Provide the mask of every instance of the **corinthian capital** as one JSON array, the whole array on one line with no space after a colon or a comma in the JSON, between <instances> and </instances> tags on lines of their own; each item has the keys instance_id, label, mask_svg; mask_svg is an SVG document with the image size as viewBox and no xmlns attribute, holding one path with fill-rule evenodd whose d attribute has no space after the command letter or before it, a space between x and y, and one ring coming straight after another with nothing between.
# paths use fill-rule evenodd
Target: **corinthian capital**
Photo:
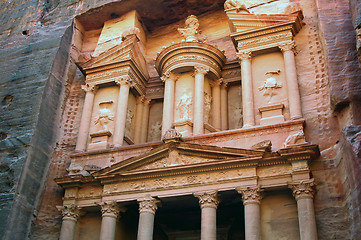
<instances>
[{"instance_id":1,"label":"corinthian capital","mask_svg":"<svg viewBox=\"0 0 361 240\"><path fill-rule=\"evenodd\" d=\"M246 60L250 60L252 57L252 52L250 51L244 51L236 53L237 57L242 61Z\"/></svg>"},{"instance_id":2,"label":"corinthian capital","mask_svg":"<svg viewBox=\"0 0 361 240\"><path fill-rule=\"evenodd\" d=\"M81 86L82 90L84 90L86 92L96 92L96 91L98 87L95 85L90 83L86 83L86 84Z\"/></svg>"},{"instance_id":3,"label":"corinthian capital","mask_svg":"<svg viewBox=\"0 0 361 240\"><path fill-rule=\"evenodd\" d=\"M145 97L146 96L142 95L136 98L136 104L139 104L144 103L145 99Z\"/></svg>"},{"instance_id":4,"label":"corinthian capital","mask_svg":"<svg viewBox=\"0 0 361 240\"><path fill-rule=\"evenodd\" d=\"M79 217L79 214L80 210L78 206L72 204L72 205L57 206L57 209L62 213L63 219L64 220L70 220L77 221Z\"/></svg>"},{"instance_id":5,"label":"corinthian capital","mask_svg":"<svg viewBox=\"0 0 361 240\"><path fill-rule=\"evenodd\" d=\"M238 188L236 189L238 193L242 194L243 203L244 205L252 203L255 204L260 204L260 202L262 198L261 194L262 190L261 190L260 186L253 186L255 187Z\"/></svg>"},{"instance_id":6,"label":"corinthian capital","mask_svg":"<svg viewBox=\"0 0 361 240\"><path fill-rule=\"evenodd\" d=\"M132 79L128 76L124 76L117 78L115 81L116 84L121 86L124 85L128 85L130 87L134 87L135 84Z\"/></svg>"},{"instance_id":7,"label":"corinthian capital","mask_svg":"<svg viewBox=\"0 0 361 240\"><path fill-rule=\"evenodd\" d=\"M210 82L210 86L212 87L216 87L221 85L223 82L223 78L221 78Z\"/></svg>"},{"instance_id":8,"label":"corinthian capital","mask_svg":"<svg viewBox=\"0 0 361 240\"><path fill-rule=\"evenodd\" d=\"M293 195L295 198L297 200L305 198L309 198L313 199L313 198L315 191L314 189L315 187L314 179L310 179L310 180L301 181L297 183L291 183L287 186L292 189L293 193Z\"/></svg>"},{"instance_id":9,"label":"corinthian capital","mask_svg":"<svg viewBox=\"0 0 361 240\"><path fill-rule=\"evenodd\" d=\"M282 52L289 51L293 51L293 52L295 51L295 47L296 47L295 41L287 41L289 42L282 43L278 45L278 46Z\"/></svg>"},{"instance_id":10,"label":"corinthian capital","mask_svg":"<svg viewBox=\"0 0 361 240\"><path fill-rule=\"evenodd\" d=\"M203 65L196 65L194 66L195 72L195 74L198 74L199 73L204 75L208 72L210 71L209 67L207 67Z\"/></svg>"},{"instance_id":11,"label":"corinthian capital","mask_svg":"<svg viewBox=\"0 0 361 240\"><path fill-rule=\"evenodd\" d=\"M211 191L207 192L204 192L194 193L194 196L198 198L199 199L199 203L202 209L203 208L217 208L218 204L219 204L218 195L218 191Z\"/></svg>"},{"instance_id":12,"label":"corinthian capital","mask_svg":"<svg viewBox=\"0 0 361 240\"><path fill-rule=\"evenodd\" d=\"M101 206L101 210L102 216L111 217L117 218L119 215L121 209L119 205L114 201L110 202L103 202L99 204Z\"/></svg>"},{"instance_id":13,"label":"corinthian capital","mask_svg":"<svg viewBox=\"0 0 361 240\"><path fill-rule=\"evenodd\" d=\"M161 80L164 82L168 80L175 81L177 81L180 75L172 72L168 70L166 72L165 71L161 77Z\"/></svg>"},{"instance_id":14,"label":"corinthian capital","mask_svg":"<svg viewBox=\"0 0 361 240\"><path fill-rule=\"evenodd\" d=\"M147 213L155 214L155 213L158 208L158 206L157 206L160 202L160 201L156 199L149 196L144 197L146 198L138 199L139 208L139 212L142 213L148 212Z\"/></svg>"}]
</instances>

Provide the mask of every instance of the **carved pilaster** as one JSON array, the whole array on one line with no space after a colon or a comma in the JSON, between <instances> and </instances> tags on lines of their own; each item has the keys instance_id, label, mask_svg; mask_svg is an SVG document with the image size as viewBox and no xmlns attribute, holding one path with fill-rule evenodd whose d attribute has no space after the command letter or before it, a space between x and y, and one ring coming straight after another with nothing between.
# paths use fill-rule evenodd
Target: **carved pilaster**
<instances>
[{"instance_id":1,"label":"carved pilaster","mask_svg":"<svg viewBox=\"0 0 361 240\"><path fill-rule=\"evenodd\" d=\"M85 91L86 92L91 92L95 93L96 92L98 88L95 84L87 83L85 85L81 85L81 89Z\"/></svg>"},{"instance_id":2,"label":"carved pilaster","mask_svg":"<svg viewBox=\"0 0 361 240\"><path fill-rule=\"evenodd\" d=\"M296 46L295 41L288 41L290 42L286 42L278 45L278 46L282 52L289 51L293 51L295 53Z\"/></svg>"},{"instance_id":3,"label":"carved pilaster","mask_svg":"<svg viewBox=\"0 0 361 240\"><path fill-rule=\"evenodd\" d=\"M314 179L310 179L310 180L301 181L298 183L291 183L289 184L289 188L291 188L293 192L293 195L297 201L300 199L306 199L304 198L313 199L315 191L315 186Z\"/></svg>"},{"instance_id":4,"label":"carved pilaster","mask_svg":"<svg viewBox=\"0 0 361 240\"><path fill-rule=\"evenodd\" d=\"M209 67L208 67L201 65L196 65L194 66L195 72L195 74L201 73L200 74L204 75L208 72L210 71Z\"/></svg>"},{"instance_id":5,"label":"carved pilaster","mask_svg":"<svg viewBox=\"0 0 361 240\"><path fill-rule=\"evenodd\" d=\"M262 198L261 194L262 190L261 190L260 186L253 186L255 187L239 188L236 189L238 193L242 194L243 203L244 205L251 204L260 204L260 202Z\"/></svg>"},{"instance_id":6,"label":"carved pilaster","mask_svg":"<svg viewBox=\"0 0 361 240\"><path fill-rule=\"evenodd\" d=\"M236 53L237 57L242 61L246 60L250 60L252 57L252 52L250 51L244 51Z\"/></svg>"},{"instance_id":7,"label":"carved pilaster","mask_svg":"<svg viewBox=\"0 0 361 240\"><path fill-rule=\"evenodd\" d=\"M64 206L57 206L57 208L62 214L63 220L68 220L77 221L79 217L80 211L79 207L75 205L66 205Z\"/></svg>"},{"instance_id":8,"label":"carved pilaster","mask_svg":"<svg viewBox=\"0 0 361 240\"><path fill-rule=\"evenodd\" d=\"M128 76L124 76L117 78L115 81L116 84L120 86L124 85L128 85L129 87L133 87L135 86L135 82Z\"/></svg>"},{"instance_id":9,"label":"carved pilaster","mask_svg":"<svg viewBox=\"0 0 361 240\"><path fill-rule=\"evenodd\" d=\"M120 209L119 205L114 201L110 202L103 202L99 204L101 207L102 218L103 217L112 217L117 218L119 217Z\"/></svg>"},{"instance_id":10,"label":"carved pilaster","mask_svg":"<svg viewBox=\"0 0 361 240\"><path fill-rule=\"evenodd\" d=\"M139 208L139 212L142 213L146 213L144 212L150 213L154 215L156 211L158 208L158 206L157 206L160 202L160 201L149 196L146 197L142 199L138 199Z\"/></svg>"},{"instance_id":11,"label":"carved pilaster","mask_svg":"<svg viewBox=\"0 0 361 240\"><path fill-rule=\"evenodd\" d=\"M219 203L218 196L218 191L209 191L211 192L206 192L194 193L194 196L198 198L199 199L199 203L202 209L203 208L217 208Z\"/></svg>"}]
</instances>

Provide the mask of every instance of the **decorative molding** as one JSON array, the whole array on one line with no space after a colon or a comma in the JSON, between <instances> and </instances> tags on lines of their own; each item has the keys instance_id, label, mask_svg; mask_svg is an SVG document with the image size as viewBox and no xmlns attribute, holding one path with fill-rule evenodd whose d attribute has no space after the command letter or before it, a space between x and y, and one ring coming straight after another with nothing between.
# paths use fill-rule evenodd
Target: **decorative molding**
<instances>
[{"instance_id":1,"label":"decorative molding","mask_svg":"<svg viewBox=\"0 0 361 240\"><path fill-rule=\"evenodd\" d=\"M114 201L110 202L103 202L99 204L101 207L102 218L103 217L109 217L118 218L121 209L119 205Z\"/></svg>"},{"instance_id":2,"label":"decorative molding","mask_svg":"<svg viewBox=\"0 0 361 240\"><path fill-rule=\"evenodd\" d=\"M123 41L129 36L131 35L135 35L139 38L137 39L140 39L140 29L136 27L133 27L129 28L123 31L121 38L122 42Z\"/></svg>"},{"instance_id":3,"label":"decorative molding","mask_svg":"<svg viewBox=\"0 0 361 240\"><path fill-rule=\"evenodd\" d=\"M314 179L310 179L308 180L304 180L297 183L289 183L288 187L292 189L293 195L297 201L300 199L313 199L315 192L315 186Z\"/></svg>"},{"instance_id":4,"label":"decorative molding","mask_svg":"<svg viewBox=\"0 0 361 240\"><path fill-rule=\"evenodd\" d=\"M143 197L145 198L139 199L137 200L139 205L139 213L150 213L154 215L156 211L158 208L158 206L157 206L160 202L159 200L155 199L148 195L149 196Z\"/></svg>"},{"instance_id":5,"label":"decorative molding","mask_svg":"<svg viewBox=\"0 0 361 240\"><path fill-rule=\"evenodd\" d=\"M262 190L261 190L260 186L253 186L255 187L238 188L236 189L238 193L242 194L243 203L244 205L249 204L260 204L260 202L262 198L261 194Z\"/></svg>"},{"instance_id":6,"label":"decorative molding","mask_svg":"<svg viewBox=\"0 0 361 240\"><path fill-rule=\"evenodd\" d=\"M199 192L192 194L199 199L199 203L201 208L217 208L219 203L218 195L218 191L210 191L206 192Z\"/></svg>"},{"instance_id":7,"label":"decorative molding","mask_svg":"<svg viewBox=\"0 0 361 240\"><path fill-rule=\"evenodd\" d=\"M62 212L63 220L68 220L77 221L79 217L80 212L80 208L77 206L73 204L71 205L57 206L57 209Z\"/></svg>"}]
</instances>

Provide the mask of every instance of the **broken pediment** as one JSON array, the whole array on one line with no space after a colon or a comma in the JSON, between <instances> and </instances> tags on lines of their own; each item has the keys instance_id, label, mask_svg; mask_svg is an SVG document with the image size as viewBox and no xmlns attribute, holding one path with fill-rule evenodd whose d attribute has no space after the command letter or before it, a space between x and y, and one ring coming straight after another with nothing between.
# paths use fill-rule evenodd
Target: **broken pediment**
<instances>
[{"instance_id":1,"label":"broken pediment","mask_svg":"<svg viewBox=\"0 0 361 240\"><path fill-rule=\"evenodd\" d=\"M105 71L103 70L118 68L122 66L129 66L133 64L144 78L146 79L149 77L148 72L146 66L146 62L140 45L142 44L139 39L136 33L136 30L132 31L128 31L129 35L124 36L124 40L119 44L111 48L95 57L93 57L87 61L79 63L78 64L81 68L87 75L91 74L95 74L99 71Z\"/></svg>"},{"instance_id":2,"label":"broken pediment","mask_svg":"<svg viewBox=\"0 0 361 240\"><path fill-rule=\"evenodd\" d=\"M220 147L179 142L176 143L173 142L167 143L145 154L131 158L103 169L93 174L94 178L101 178L109 176L120 175L126 176L133 174L144 174L156 171L181 171L185 169L204 167L211 167L220 164L232 163L236 158L238 162L242 159L249 164L257 159L261 159L264 153L263 151L247 150L243 149L225 148Z\"/></svg>"}]
</instances>

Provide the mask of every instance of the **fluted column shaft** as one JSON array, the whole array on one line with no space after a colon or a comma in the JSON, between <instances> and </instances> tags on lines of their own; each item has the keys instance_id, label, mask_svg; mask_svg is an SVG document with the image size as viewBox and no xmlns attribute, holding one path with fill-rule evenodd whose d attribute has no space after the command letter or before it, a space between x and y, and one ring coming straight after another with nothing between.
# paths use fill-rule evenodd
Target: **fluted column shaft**
<instances>
[{"instance_id":1,"label":"fluted column shaft","mask_svg":"<svg viewBox=\"0 0 361 240\"><path fill-rule=\"evenodd\" d=\"M300 95L298 85L296 66L294 52L295 45L294 41L291 41L278 46L282 50L284 58L285 72L287 83L289 102L290 115L291 119L297 119L302 117L302 112Z\"/></svg>"},{"instance_id":2,"label":"fluted column shaft","mask_svg":"<svg viewBox=\"0 0 361 240\"><path fill-rule=\"evenodd\" d=\"M223 130L227 130L228 128L228 101L227 86L227 82L222 82L221 87L221 129Z\"/></svg>"},{"instance_id":3,"label":"fluted column shaft","mask_svg":"<svg viewBox=\"0 0 361 240\"><path fill-rule=\"evenodd\" d=\"M125 132L125 128L127 113L129 90L132 85L132 83L131 79L127 76L120 78L116 80L116 83L120 86L118 100L117 109L115 119L115 125L113 139L113 144L116 148L123 145L124 136Z\"/></svg>"},{"instance_id":4,"label":"fluted column shaft","mask_svg":"<svg viewBox=\"0 0 361 240\"><path fill-rule=\"evenodd\" d=\"M136 99L136 108L135 123L134 128L135 126L134 133L134 142L135 144L139 144L141 141L141 132L142 126L143 112L143 108L144 96L141 96Z\"/></svg>"},{"instance_id":5,"label":"fluted column shaft","mask_svg":"<svg viewBox=\"0 0 361 240\"><path fill-rule=\"evenodd\" d=\"M242 194L243 204L244 204L245 218L245 239L248 240L260 240L261 238L261 229L260 210L261 192L260 187L257 186L253 187L243 188L237 189L238 192Z\"/></svg>"},{"instance_id":6,"label":"fluted column shaft","mask_svg":"<svg viewBox=\"0 0 361 240\"><path fill-rule=\"evenodd\" d=\"M150 104L151 100L149 99L145 99L144 102L142 118L141 129L141 135L140 142L143 143L147 142L148 127L149 121L149 114Z\"/></svg>"},{"instance_id":7,"label":"fluted column shaft","mask_svg":"<svg viewBox=\"0 0 361 240\"><path fill-rule=\"evenodd\" d=\"M216 240L217 235L216 234L216 211L219 203L218 198L218 192L216 191L210 191L212 192L207 192L195 193L194 195L199 198L199 202L201 209L201 240Z\"/></svg>"},{"instance_id":8,"label":"fluted column shaft","mask_svg":"<svg viewBox=\"0 0 361 240\"><path fill-rule=\"evenodd\" d=\"M212 125L217 129L221 129L221 87L220 87L222 79L220 79L211 83L212 89Z\"/></svg>"},{"instance_id":9,"label":"fluted column shaft","mask_svg":"<svg viewBox=\"0 0 361 240\"><path fill-rule=\"evenodd\" d=\"M299 223L300 237L301 240L318 240L317 233L317 229L315 217L314 206L313 202L314 188L314 183L312 179L308 181L302 181L304 182L290 184L289 187L293 190L293 194L297 202L298 214Z\"/></svg>"},{"instance_id":10,"label":"fluted column shaft","mask_svg":"<svg viewBox=\"0 0 361 240\"><path fill-rule=\"evenodd\" d=\"M138 199L139 207L139 211L140 215L139 218L138 235L137 240L152 240L153 238L154 222L155 213L157 209L157 206L158 200L155 199L150 197L146 197L142 199Z\"/></svg>"},{"instance_id":11,"label":"fluted column shaft","mask_svg":"<svg viewBox=\"0 0 361 240\"><path fill-rule=\"evenodd\" d=\"M251 52L241 52L237 54L237 55L241 61L242 86L242 94L243 114L243 118L244 126L242 127L248 127L253 126L255 125L254 108L253 85L252 77L251 56Z\"/></svg>"},{"instance_id":12,"label":"fluted column shaft","mask_svg":"<svg viewBox=\"0 0 361 240\"><path fill-rule=\"evenodd\" d=\"M116 222L119 215L120 208L119 207L116 202L111 202L109 203L101 203L102 220L101 227L100 236L100 240L114 240L115 238Z\"/></svg>"},{"instance_id":13,"label":"fluted column shaft","mask_svg":"<svg viewBox=\"0 0 361 240\"><path fill-rule=\"evenodd\" d=\"M81 87L86 93L85 97L84 104L80 125L77 141L75 151L82 152L86 150L86 148L88 136L91 120L92 111L94 103L94 98L97 87L93 85L89 84L85 84L87 85L82 85Z\"/></svg>"},{"instance_id":14,"label":"fluted column shaft","mask_svg":"<svg viewBox=\"0 0 361 240\"><path fill-rule=\"evenodd\" d=\"M193 67L195 68L195 74L194 72L195 77L194 100L194 116L193 131L193 135L197 135L205 133L204 132L204 78L205 74L210 70L206 68L207 67L197 65L197 66Z\"/></svg>"},{"instance_id":15,"label":"fluted column shaft","mask_svg":"<svg viewBox=\"0 0 361 240\"><path fill-rule=\"evenodd\" d=\"M170 71L166 71L161 78L163 82L165 82L164 96L163 109L162 130L162 137L165 133L165 132L171 128L174 120L174 103L175 85L175 81L176 81L178 76Z\"/></svg>"},{"instance_id":16,"label":"fluted column shaft","mask_svg":"<svg viewBox=\"0 0 361 240\"><path fill-rule=\"evenodd\" d=\"M79 210L77 206L65 206L57 207L60 212L61 210L63 216L62 221L62 225L61 227L59 240L73 240L74 238L76 224L79 217Z\"/></svg>"}]
</instances>

